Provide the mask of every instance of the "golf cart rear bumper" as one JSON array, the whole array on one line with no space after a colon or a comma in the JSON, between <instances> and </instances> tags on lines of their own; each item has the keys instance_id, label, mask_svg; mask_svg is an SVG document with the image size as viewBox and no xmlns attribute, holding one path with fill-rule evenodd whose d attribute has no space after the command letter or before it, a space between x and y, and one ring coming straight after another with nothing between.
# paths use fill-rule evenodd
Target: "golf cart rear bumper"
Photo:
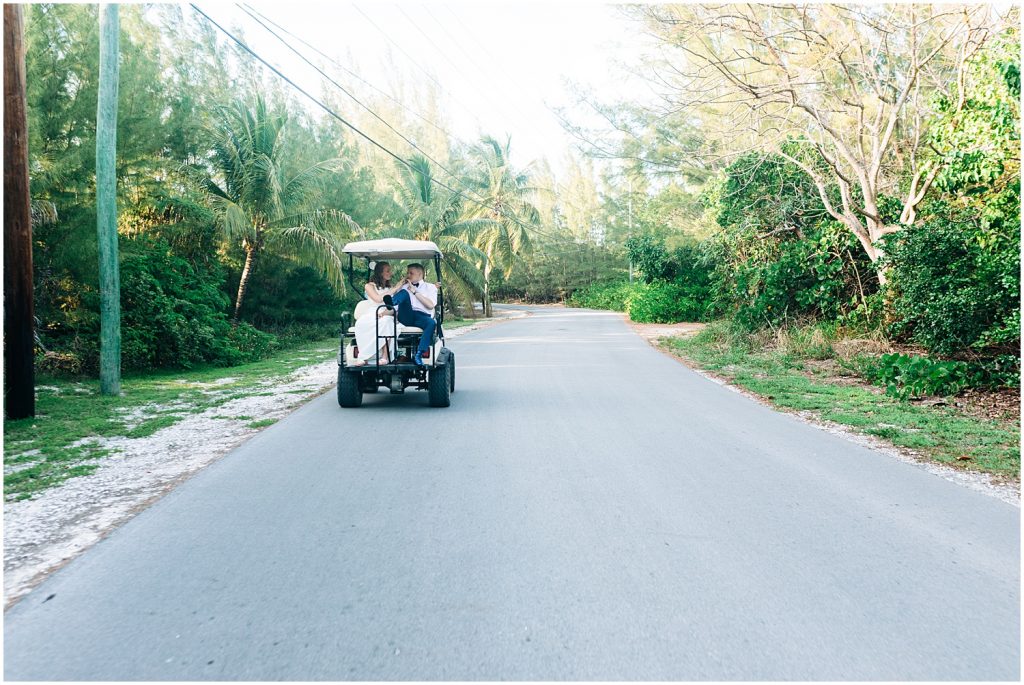
<instances>
[{"instance_id":1,"label":"golf cart rear bumper","mask_svg":"<svg viewBox=\"0 0 1024 685\"><path fill-rule=\"evenodd\" d=\"M365 365L355 366L344 366L345 370L355 373L380 372L391 373L397 372L412 371L423 369L428 370L434 366L426 361L421 367L409 361L408 363L400 363L382 364L378 365L371 363Z\"/></svg>"}]
</instances>

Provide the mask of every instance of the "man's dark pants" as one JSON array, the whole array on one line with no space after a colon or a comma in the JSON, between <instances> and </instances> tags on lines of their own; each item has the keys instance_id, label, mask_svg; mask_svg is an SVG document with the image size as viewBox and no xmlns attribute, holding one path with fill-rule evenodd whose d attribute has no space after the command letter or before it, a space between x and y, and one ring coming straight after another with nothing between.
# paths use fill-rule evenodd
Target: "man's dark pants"
<instances>
[{"instance_id":1,"label":"man's dark pants","mask_svg":"<svg viewBox=\"0 0 1024 685\"><path fill-rule=\"evenodd\" d=\"M398 321L403 325L419 327L423 330L418 349L419 354L425 353L430 346L432 335L436 326L436 321L426 313L413 309L409 292L403 289L393 296L393 302L396 308Z\"/></svg>"}]
</instances>

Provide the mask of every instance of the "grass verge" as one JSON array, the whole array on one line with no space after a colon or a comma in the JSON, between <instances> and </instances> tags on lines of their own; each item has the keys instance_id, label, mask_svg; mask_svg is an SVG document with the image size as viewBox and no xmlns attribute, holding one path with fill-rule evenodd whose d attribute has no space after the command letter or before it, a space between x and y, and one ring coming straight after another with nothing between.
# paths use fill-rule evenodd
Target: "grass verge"
<instances>
[{"instance_id":1,"label":"grass verge","mask_svg":"<svg viewBox=\"0 0 1024 685\"><path fill-rule=\"evenodd\" d=\"M98 460L112 452L102 446L100 439L119 436L134 438L146 437L189 416L243 397L267 393L267 381L283 379L298 368L330 360L337 352L337 341L332 338L300 345L258 362L227 368L221 367L125 376L122 381L122 395L117 397L99 395L99 381L90 379L75 381L43 377L37 378L36 418L4 422L4 495L7 500L23 499L72 477L86 474L98 468ZM269 425L265 419L249 424L254 427Z\"/></svg>"},{"instance_id":2,"label":"grass verge","mask_svg":"<svg viewBox=\"0 0 1024 685\"><path fill-rule=\"evenodd\" d=\"M451 330L468 326L478 323L491 320L483 318L474 319L446 319L443 325L445 330Z\"/></svg>"},{"instance_id":3,"label":"grass verge","mask_svg":"<svg viewBox=\"0 0 1024 685\"><path fill-rule=\"evenodd\" d=\"M660 341L662 347L701 368L710 371L759 396L779 408L808 413L814 416L884 440L896 446L910 449L934 461L953 466L987 472L1003 480L1020 481L1020 438L1019 425L973 417L949 406L929 406L891 398L877 389L858 382L842 382L811 366L798 356L771 348L748 349L738 348L714 325L690 338L665 338Z\"/></svg>"}]
</instances>

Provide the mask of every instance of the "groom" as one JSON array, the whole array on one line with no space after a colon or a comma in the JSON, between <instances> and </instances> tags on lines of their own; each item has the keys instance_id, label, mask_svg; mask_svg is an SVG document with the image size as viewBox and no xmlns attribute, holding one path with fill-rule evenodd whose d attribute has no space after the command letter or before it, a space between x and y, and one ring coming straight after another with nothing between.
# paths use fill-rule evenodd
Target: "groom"
<instances>
[{"instance_id":1,"label":"groom","mask_svg":"<svg viewBox=\"0 0 1024 685\"><path fill-rule=\"evenodd\" d=\"M425 271L420 263L409 264L403 287L393 297L393 303L397 311L398 321L403 325L419 327L423 330L418 349L414 360L416 365L423 366L423 354L429 349L436 324L432 314L437 301L437 287L424 280Z\"/></svg>"}]
</instances>

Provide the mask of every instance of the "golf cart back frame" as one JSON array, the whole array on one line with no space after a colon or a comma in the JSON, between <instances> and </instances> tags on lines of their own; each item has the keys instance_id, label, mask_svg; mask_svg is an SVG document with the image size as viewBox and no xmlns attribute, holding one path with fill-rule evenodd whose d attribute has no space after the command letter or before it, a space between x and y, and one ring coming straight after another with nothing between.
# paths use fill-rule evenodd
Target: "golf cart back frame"
<instances>
[{"instance_id":1,"label":"golf cart back frame","mask_svg":"<svg viewBox=\"0 0 1024 685\"><path fill-rule=\"evenodd\" d=\"M376 351L394 339L396 358L408 355L410 362L398 362L393 359L384 364L376 354L374 361L361 365L354 364L359 353L355 339L355 317L349 312L343 313L338 356L338 401L340 406L350 408L361 406L364 394L373 394L386 387L392 394L401 394L408 388L427 391L430 405L436 407L448 407L454 387L455 355L446 345L443 331L444 303L442 269L443 255L434 242L397 239L351 242L342 249L348 256L347 275L350 284L357 293L363 290L356 280L357 260L362 260L364 273L368 276L372 271L372 262L379 261L414 260L433 263L435 276L438 282L438 295L434 310L436 325L422 366L412 362L413 351L418 347L422 333L419 328L398 332L397 310L389 321L379 316L381 310L391 308L384 303L372 308L376 315Z\"/></svg>"}]
</instances>

